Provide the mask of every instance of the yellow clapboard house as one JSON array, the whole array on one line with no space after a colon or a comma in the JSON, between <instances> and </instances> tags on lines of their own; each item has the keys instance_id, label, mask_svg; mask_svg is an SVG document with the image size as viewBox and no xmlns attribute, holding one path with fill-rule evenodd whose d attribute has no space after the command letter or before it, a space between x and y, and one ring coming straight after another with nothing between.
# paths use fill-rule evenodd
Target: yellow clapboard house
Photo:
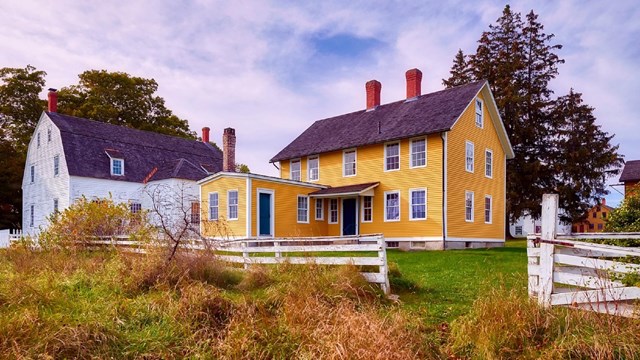
<instances>
[{"instance_id":1,"label":"yellow clapboard house","mask_svg":"<svg viewBox=\"0 0 640 360\"><path fill-rule=\"evenodd\" d=\"M218 212L227 206L229 188L237 189L237 194L230 198L241 203L237 223L233 225L234 236L341 236L360 234L383 233L389 245L407 249L440 249L495 246L503 245L505 236L505 212L506 160L513 157L513 152L487 81L480 81L428 94L421 95L421 73L417 68L406 72L407 99L380 105L381 84L373 79L366 84L367 109L317 121L270 160L280 167L280 178L223 172L200 181L203 207L211 203L210 194L217 192Z\"/></svg>"}]
</instances>

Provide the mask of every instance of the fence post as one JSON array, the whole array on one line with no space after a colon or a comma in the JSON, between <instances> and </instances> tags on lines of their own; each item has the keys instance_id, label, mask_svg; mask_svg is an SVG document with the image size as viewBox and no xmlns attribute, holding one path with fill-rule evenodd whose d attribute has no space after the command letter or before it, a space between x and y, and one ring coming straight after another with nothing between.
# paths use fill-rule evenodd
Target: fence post
<instances>
[{"instance_id":1,"label":"fence post","mask_svg":"<svg viewBox=\"0 0 640 360\"><path fill-rule=\"evenodd\" d=\"M244 262L244 269L248 269L249 265L249 254L247 250L247 243L243 241L241 244L242 250L242 254Z\"/></svg>"},{"instance_id":2,"label":"fence post","mask_svg":"<svg viewBox=\"0 0 640 360\"><path fill-rule=\"evenodd\" d=\"M280 249L280 241L274 241L275 255L276 258L281 258L282 255Z\"/></svg>"},{"instance_id":3,"label":"fence post","mask_svg":"<svg viewBox=\"0 0 640 360\"><path fill-rule=\"evenodd\" d=\"M551 296L553 292L554 251L554 244L550 244L542 242L540 244L540 258L539 262L540 266L538 301L543 306L551 306ZM558 202L559 196L556 194L544 194L542 199L541 230L541 240L555 240L556 236L556 225L558 210Z\"/></svg>"},{"instance_id":4,"label":"fence post","mask_svg":"<svg viewBox=\"0 0 640 360\"><path fill-rule=\"evenodd\" d=\"M379 271L384 279L384 283L380 285L385 294L390 294L390 287L388 274L388 270L386 252L386 242L383 235L379 235L377 240L379 247L378 257L381 259L381 264L379 267Z\"/></svg>"},{"instance_id":5,"label":"fence post","mask_svg":"<svg viewBox=\"0 0 640 360\"><path fill-rule=\"evenodd\" d=\"M529 269L528 278L528 293L530 298L537 297L539 292L540 284L540 280L539 273L532 275ZM539 269L540 261L540 256L534 256L530 255L530 249L538 249L535 239L531 239L527 238L528 267L528 269L535 268Z\"/></svg>"}]
</instances>

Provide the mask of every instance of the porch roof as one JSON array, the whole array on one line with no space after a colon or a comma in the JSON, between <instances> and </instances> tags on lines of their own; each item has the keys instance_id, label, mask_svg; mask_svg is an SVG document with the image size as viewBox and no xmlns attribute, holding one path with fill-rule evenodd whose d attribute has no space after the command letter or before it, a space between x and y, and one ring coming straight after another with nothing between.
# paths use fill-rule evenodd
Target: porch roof
<instances>
[{"instance_id":1,"label":"porch roof","mask_svg":"<svg viewBox=\"0 0 640 360\"><path fill-rule=\"evenodd\" d=\"M379 185L379 182L372 182L368 183L350 185L334 187L331 187L313 192L308 195L311 197L315 197L319 198L324 197L333 197L356 196L373 196L373 189Z\"/></svg>"}]
</instances>

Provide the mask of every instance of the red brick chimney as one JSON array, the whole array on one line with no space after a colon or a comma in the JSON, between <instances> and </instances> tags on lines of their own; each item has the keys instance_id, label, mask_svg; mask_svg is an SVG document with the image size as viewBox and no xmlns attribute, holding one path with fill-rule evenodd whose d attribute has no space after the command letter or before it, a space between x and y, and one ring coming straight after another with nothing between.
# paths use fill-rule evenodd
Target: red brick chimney
<instances>
[{"instance_id":1,"label":"red brick chimney","mask_svg":"<svg viewBox=\"0 0 640 360\"><path fill-rule=\"evenodd\" d=\"M208 127L203 127L202 130L202 141L205 143L209 143L210 137L210 128Z\"/></svg>"},{"instance_id":2,"label":"red brick chimney","mask_svg":"<svg viewBox=\"0 0 640 360\"><path fill-rule=\"evenodd\" d=\"M57 112L57 89L51 88L49 88L48 97L48 111L51 112Z\"/></svg>"},{"instance_id":3,"label":"red brick chimney","mask_svg":"<svg viewBox=\"0 0 640 360\"><path fill-rule=\"evenodd\" d=\"M367 110L372 110L380 105L381 86L382 86L380 82L376 80L372 80L367 82L365 86L366 90L367 99L366 100Z\"/></svg>"},{"instance_id":4,"label":"red brick chimney","mask_svg":"<svg viewBox=\"0 0 640 360\"><path fill-rule=\"evenodd\" d=\"M225 128L223 135L223 172L235 172L235 148L236 142L235 129L231 128Z\"/></svg>"},{"instance_id":5,"label":"red brick chimney","mask_svg":"<svg viewBox=\"0 0 640 360\"><path fill-rule=\"evenodd\" d=\"M421 87L422 73L419 69L415 68L407 71L406 74L406 79L407 99L414 98L421 95Z\"/></svg>"},{"instance_id":6,"label":"red brick chimney","mask_svg":"<svg viewBox=\"0 0 640 360\"><path fill-rule=\"evenodd\" d=\"M601 205L607 206L606 205L606 198L602 198L601 201Z\"/></svg>"}]
</instances>

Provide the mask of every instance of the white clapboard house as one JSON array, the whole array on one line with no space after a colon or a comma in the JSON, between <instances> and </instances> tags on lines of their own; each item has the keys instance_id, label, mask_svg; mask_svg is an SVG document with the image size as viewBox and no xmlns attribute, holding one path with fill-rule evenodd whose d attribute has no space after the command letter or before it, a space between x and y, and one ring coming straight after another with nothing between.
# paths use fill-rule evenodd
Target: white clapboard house
<instances>
[{"instance_id":1,"label":"white clapboard house","mask_svg":"<svg viewBox=\"0 0 640 360\"><path fill-rule=\"evenodd\" d=\"M29 145L22 184L23 196L23 234L35 235L48 224L48 219L53 212L62 210L83 196L89 199L111 197L115 202L127 202L133 211L150 208L158 199L153 199L148 195L153 191L166 198L162 200L163 206L177 206L171 203L177 193L190 207L192 222L197 225L199 221L199 198L197 181L223 169L223 154L219 149L209 143L209 128L203 128L202 141L192 140L119 126L57 113L57 95L54 89L50 89L48 111L42 113ZM232 136L234 141L223 141L235 147L235 131L224 131ZM233 158L224 162L233 168ZM228 156L233 156L235 151L228 151Z\"/></svg>"}]
</instances>

